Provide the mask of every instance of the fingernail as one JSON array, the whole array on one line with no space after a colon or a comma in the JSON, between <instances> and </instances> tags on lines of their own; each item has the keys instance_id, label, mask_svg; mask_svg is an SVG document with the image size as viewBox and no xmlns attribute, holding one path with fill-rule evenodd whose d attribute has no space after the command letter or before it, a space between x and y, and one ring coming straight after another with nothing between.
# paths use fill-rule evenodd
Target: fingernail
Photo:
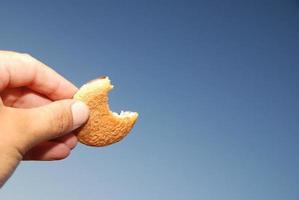
<instances>
[{"instance_id":1,"label":"fingernail","mask_svg":"<svg viewBox=\"0 0 299 200\"><path fill-rule=\"evenodd\" d=\"M89 116L89 107L88 109L87 105L80 101L75 101L77 102L73 103L71 109L72 109L73 121L73 126L72 130L74 130L76 129L86 122Z\"/></svg>"}]
</instances>

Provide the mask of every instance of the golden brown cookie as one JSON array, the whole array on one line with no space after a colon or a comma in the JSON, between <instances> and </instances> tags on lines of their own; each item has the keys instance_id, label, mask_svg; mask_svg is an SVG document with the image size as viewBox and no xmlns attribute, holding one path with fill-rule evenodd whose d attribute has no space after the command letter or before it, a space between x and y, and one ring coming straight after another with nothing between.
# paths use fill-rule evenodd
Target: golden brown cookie
<instances>
[{"instance_id":1,"label":"golden brown cookie","mask_svg":"<svg viewBox=\"0 0 299 200\"><path fill-rule=\"evenodd\" d=\"M92 146L106 146L114 143L119 141L125 137L130 131L133 127L138 117L138 113L134 112L121 112L120 114L110 111L108 101L108 95L109 91L113 88L108 77L102 77L92 81L82 86L79 90L74 96L74 100L75 99L82 101L87 104L90 110L90 115L88 120L85 125L75 131L77 135L80 142Z\"/></svg>"}]
</instances>

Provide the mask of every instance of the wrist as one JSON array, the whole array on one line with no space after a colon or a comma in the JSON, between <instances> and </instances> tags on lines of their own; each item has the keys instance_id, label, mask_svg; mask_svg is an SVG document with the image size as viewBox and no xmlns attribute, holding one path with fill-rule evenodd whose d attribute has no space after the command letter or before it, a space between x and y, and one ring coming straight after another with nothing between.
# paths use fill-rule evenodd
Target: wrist
<instances>
[{"instance_id":1,"label":"wrist","mask_svg":"<svg viewBox=\"0 0 299 200\"><path fill-rule=\"evenodd\" d=\"M17 149L9 148L8 148L4 145L0 145L0 188L3 186L6 181L11 175L14 171L19 163L22 159L22 155L19 153Z\"/></svg>"}]
</instances>

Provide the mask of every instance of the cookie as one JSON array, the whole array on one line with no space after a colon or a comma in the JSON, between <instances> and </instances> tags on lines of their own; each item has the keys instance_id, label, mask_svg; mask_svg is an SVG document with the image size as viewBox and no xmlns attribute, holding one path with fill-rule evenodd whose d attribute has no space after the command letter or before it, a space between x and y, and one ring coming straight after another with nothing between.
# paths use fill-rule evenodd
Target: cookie
<instances>
[{"instance_id":1,"label":"cookie","mask_svg":"<svg viewBox=\"0 0 299 200\"><path fill-rule=\"evenodd\" d=\"M80 88L78 92L74 95L74 99L79 100L83 102L89 107L90 111L90 115L88 121L81 127L74 131L77 135L79 142L91 146L97 146L97 147L110 145L117 142L121 140L130 132L134 125L138 117L138 112L121 111L120 114L110 111L108 94L113 88L110 81L108 77L101 77L101 78L91 81Z\"/></svg>"}]
</instances>

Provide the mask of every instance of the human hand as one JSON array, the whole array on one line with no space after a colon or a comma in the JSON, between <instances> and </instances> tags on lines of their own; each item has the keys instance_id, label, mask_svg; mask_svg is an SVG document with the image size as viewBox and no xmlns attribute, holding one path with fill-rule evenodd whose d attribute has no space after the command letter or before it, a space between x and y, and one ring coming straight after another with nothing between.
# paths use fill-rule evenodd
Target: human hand
<instances>
[{"instance_id":1,"label":"human hand","mask_svg":"<svg viewBox=\"0 0 299 200\"><path fill-rule=\"evenodd\" d=\"M75 86L44 64L27 54L22 54L14 52L0 51L0 188L13 172L21 160L57 160L66 158L70 153L71 149L74 148L77 142L77 137L70 132L79 127L87 120L89 113L87 106L81 102L71 99L77 90Z\"/></svg>"}]
</instances>

